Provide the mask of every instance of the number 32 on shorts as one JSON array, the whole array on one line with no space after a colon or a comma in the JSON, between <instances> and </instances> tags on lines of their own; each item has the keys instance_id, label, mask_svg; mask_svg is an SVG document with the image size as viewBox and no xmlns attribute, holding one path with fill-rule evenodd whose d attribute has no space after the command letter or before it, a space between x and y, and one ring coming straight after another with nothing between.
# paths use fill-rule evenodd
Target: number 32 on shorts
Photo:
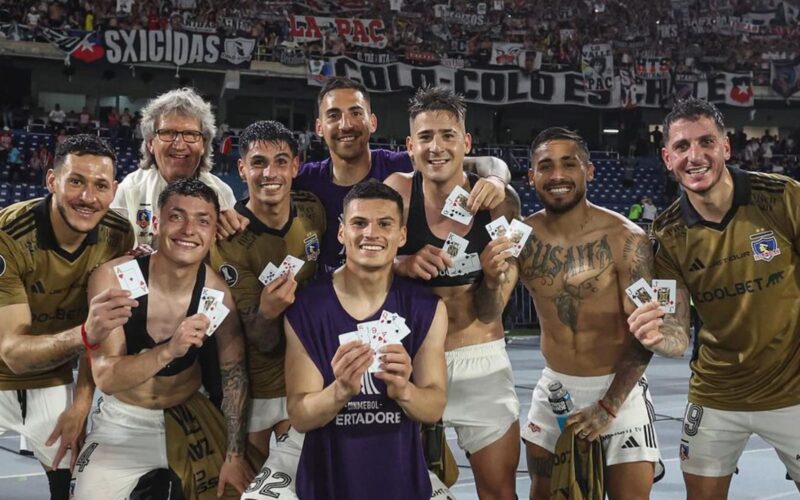
<instances>
[{"instance_id":1,"label":"number 32 on shorts","mask_svg":"<svg viewBox=\"0 0 800 500\"><path fill-rule=\"evenodd\" d=\"M684 418L684 433L688 436L695 436L698 432L703 414L703 407L692 403L688 403Z\"/></svg>"}]
</instances>

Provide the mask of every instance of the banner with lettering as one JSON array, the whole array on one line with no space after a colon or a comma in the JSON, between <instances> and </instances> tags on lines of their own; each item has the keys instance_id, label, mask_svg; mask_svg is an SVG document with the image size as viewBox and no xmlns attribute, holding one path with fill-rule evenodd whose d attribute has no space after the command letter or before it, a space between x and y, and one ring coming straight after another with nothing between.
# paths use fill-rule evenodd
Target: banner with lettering
<instances>
[{"instance_id":1,"label":"banner with lettering","mask_svg":"<svg viewBox=\"0 0 800 500\"><path fill-rule=\"evenodd\" d=\"M323 85L326 76L343 76L362 82L369 92L397 92L432 85L446 86L463 95L468 102L487 104L510 104L527 102L541 104L589 106L599 108L619 108L624 106L663 107L670 104L673 97L671 79L643 79L626 68L626 81L623 87L619 76L613 77L609 92L596 92L586 86L583 73L573 71L528 73L515 69L482 70L469 68L451 68L440 65L421 67L398 62L384 65L365 64L346 57L335 57L309 67L307 82L311 85ZM696 96L715 103L752 107L753 101L750 93L746 88L746 75L731 73L718 73L696 82Z\"/></svg>"},{"instance_id":2,"label":"banner with lettering","mask_svg":"<svg viewBox=\"0 0 800 500\"><path fill-rule=\"evenodd\" d=\"M290 15L288 19L289 25L289 34L295 42L305 43L320 40L325 36L334 33L343 38L349 43L355 46L377 48L385 48L387 44L385 25L382 19L369 19L339 18L304 15Z\"/></svg>"},{"instance_id":3,"label":"banner with lettering","mask_svg":"<svg viewBox=\"0 0 800 500\"><path fill-rule=\"evenodd\" d=\"M229 38L200 33L188 33L169 30L165 31L155 30L128 30L108 29L103 32L104 57L107 62L113 64L164 63L179 66L249 66L257 41L253 38L238 37Z\"/></svg>"}]
</instances>

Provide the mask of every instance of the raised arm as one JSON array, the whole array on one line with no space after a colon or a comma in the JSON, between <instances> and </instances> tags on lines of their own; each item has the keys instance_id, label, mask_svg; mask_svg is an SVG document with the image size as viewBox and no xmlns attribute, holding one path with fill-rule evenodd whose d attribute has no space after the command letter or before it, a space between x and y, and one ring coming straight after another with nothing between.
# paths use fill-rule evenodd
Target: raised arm
<instances>
[{"instance_id":1,"label":"raised arm","mask_svg":"<svg viewBox=\"0 0 800 500\"><path fill-rule=\"evenodd\" d=\"M188 318L181 323L170 341L138 354L127 355L123 326L131 315L131 305L115 307L90 307L89 319L86 324L87 336L91 343L99 345L97 350L91 353L92 359L92 374L99 390L111 395L131 389L140 385L153 377L173 360L184 355L191 345L201 347L209 319L202 315L195 315ZM112 269L119 261L112 261L97 269L90 278L88 292L92 306L98 303L98 300L108 294L128 296L128 291L118 290L118 283Z\"/></svg>"},{"instance_id":2,"label":"raised arm","mask_svg":"<svg viewBox=\"0 0 800 500\"><path fill-rule=\"evenodd\" d=\"M371 363L373 358L372 350L368 345L354 341L340 346L334 356L332 364L336 380L325 388L322 375L312 360L289 322L285 320L284 325L287 341L285 368L287 396L287 408L292 426L303 433L322 427L332 420L339 412L361 389L361 379Z\"/></svg>"},{"instance_id":3,"label":"raised arm","mask_svg":"<svg viewBox=\"0 0 800 500\"><path fill-rule=\"evenodd\" d=\"M384 381L387 385L387 395L396 400L410 418L425 423L436 423L442 416L446 402L446 366L444 356L444 343L447 327L447 312L444 303L440 300L437 305L436 313L423 343L412 361L402 345L388 345L383 347L384 357L382 364L384 371L376 373L375 377Z\"/></svg>"},{"instance_id":4,"label":"raised arm","mask_svg":"<svg viewBox=\"0 0 800 500\"><path fill-rule=\"evenodd\" d=\"M689 345L690 317L690 303L688 290L681 279L676 279L676 303L675 313L667 314L655 301L636 308L629 300L625 298L626 310L629 314L628 323L630 331L644 347L651 351L667 357L679 357L685 353ZM653 263L652 248L648 240L646 244L638 241L630 244L631 248L637 247L635 251L643 256L639 259L649 263L650 276L652 277L654 267Z\"/></svg>"}]
</instances>

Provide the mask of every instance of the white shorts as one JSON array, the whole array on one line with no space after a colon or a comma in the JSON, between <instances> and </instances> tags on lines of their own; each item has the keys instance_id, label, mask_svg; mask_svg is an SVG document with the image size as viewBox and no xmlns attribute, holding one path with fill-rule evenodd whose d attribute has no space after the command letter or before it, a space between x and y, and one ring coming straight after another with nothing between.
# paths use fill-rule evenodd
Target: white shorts
<instances>
[{"instance_id":1,"label":"white shorts","mask_svg":"<svg viewBox=\"0 0 800 500\"><path fill-rule=\"evenodd\" d=\"M468 346L445 353L448 377L447 386L447 402L442 420L446 426L455 428L459 447L469 453L474 453L500 439L514 422L518 421L520 406L515 390L510 361L505 349L505 341L501 339L487 343Z\"/></svg>"},{"instance_id":2,"label":"white shorts","mask_svg":"<svg viewBox=\"0 0 800 500\"><path fill-rule=\"evenodd\" d=\"M644 461L660 464L660 457L654 425L655 415L647 384L646 378L642 377L637 385L633 388L607 430L601 437L605 455L605 465ZM592 377L578 377L561 374L545 367L533 393L527 424L521 431L521 435L524 440L553 452L558 438L561 432L548 400L548 385L557 379L569 391L576 409L592 405L604 396L614 377L614 374ZM660 475L660 466L655 476Z\"/></svg>"},{"instance_id":3,"label":"white shorts","mask_svg":"<svg viewBox=\"0 0 800 500\"><path fill-rule=\"evenodd\" d=\"M797 450L800 450L800 433L796 430L800 419L800 405L780 409L764 411L730 411L720 410L689 403L685 415L679 452L682 472L709 477L722 477L732 474L751 434L757 434L774 448L794 481L800 481L800 463L797 459Z\"/></svg>"},{"instance_id":4,"label":"white shorts","mask_svg":"<svg viewBox=\"0 0 800 500\"><path fill-rule=\"evenodd\" d=\"M288 415L286 403L286 397L266 399L252 399L249 416L248 428L248 432L259 432L264 430L271 429L277 424L282 421L288 420Z\"/></svg>"},{"instance_id":5,"label":"white shorts","mask_svg":"<svg viewBox=\"0 0 800 500\"><path fill-rule=\"evenodd\" d=\"M24 436L30 449L41 463L50 468L59 446L59 441L50 446L44 445L54 429L59 417L72 403L72 383L53 387L25 390L26 404L26 415L24 424L17 390L0 390L0 434L12 431ZM61 468L69 468L70 453L60 463Z\"/></svg>"},{"instance_id":6,"label":"white shorts","mask_svg":"<svg viewBox=\"0 0 800 500\"><path fill-rule=\"evenodd\" d=\"M148 409L124 403L112 396L103 395L99 400L96 408L92 415L92 429L86 440L73 473L75 478L74 500L114 500L125 499L134 489L142 476L155 469L169 469L165 433L164 411Z\"/></svg>"},{"instance_id":7,"label":"white shorts","mask_svg":"<svg viewBox=\"0 0 800 500\"><path fill-rule=\"evenodd\" d=\"M269 456L265 463L252 482L241 496L241 500L271 500L275 499L288 500L298 500L296 493L296 475L305 435L290 427L289 431L284 435L276 436L276 444L271 447Z\"/></svg>"},{"instance_id":8,"label":"white shorts","mask_svg":"<svg viewBox=\"0 0 800 500\"><path fill-rule=\"evenodd\" d=\"M291 428L288 433L277 438L276 444L272 449L269 457L264 465L242 495L240 500L299 500L296 494L295 478L304 439L304 435ZM432 485L432 495L431 500L455 500L455 498L435 474L429 472Z\"/></svg>"}]
</instances>

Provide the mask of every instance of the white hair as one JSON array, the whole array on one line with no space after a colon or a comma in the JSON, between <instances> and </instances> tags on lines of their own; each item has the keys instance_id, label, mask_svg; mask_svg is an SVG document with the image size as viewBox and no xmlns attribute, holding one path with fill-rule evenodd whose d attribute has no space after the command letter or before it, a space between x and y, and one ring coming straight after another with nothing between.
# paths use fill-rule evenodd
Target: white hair
<instances>
[{"instance_id":1,"label":"white hair","mask_svg":"<svg viewBox=\"0 0 800 500\"><path fill-rule=\"evenodd\" d=\"M213 164L213 157L212 140L216 133L215 119L209 103L205 101L192 88L180 88L165 93L150 101L142 110L142 117L139 125L143 141L140 149L141 157L139 164L140 169L149 169L156 165L155 158L146 145L156 136L156 126L163 117L170 115L178 115L197 119L201 125L201 131L204 141L204 150L199 167L201 171L211 171Z\"/></svg>"}]
</instances>

